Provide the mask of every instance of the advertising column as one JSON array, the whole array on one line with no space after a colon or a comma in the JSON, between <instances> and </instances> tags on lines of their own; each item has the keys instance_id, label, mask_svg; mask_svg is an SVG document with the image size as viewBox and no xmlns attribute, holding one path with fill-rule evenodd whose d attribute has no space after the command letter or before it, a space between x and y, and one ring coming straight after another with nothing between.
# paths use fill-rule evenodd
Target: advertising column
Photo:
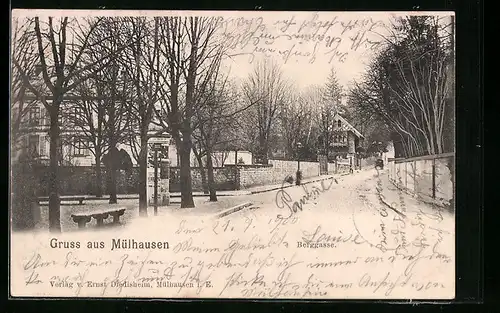
<instances>
[{"instance_id":1,"label":"advertising column","mask_svg":"<svg viewBox=\"0 0 500 313\"><path fill-rule=\"evenodd\" d=\"M149 153L148 154L147 181L147 193L148 205L153 206L155 205L155 178L158 183L156 185L157 205L160 206L166 206L170 204L169 185L169 178L168 148L170 140L170 137L165 136L163 137L152 137L148 142ZM155 177L155 167L157 167L156 172L158 176Z\"/></svg>"}]
</instances>

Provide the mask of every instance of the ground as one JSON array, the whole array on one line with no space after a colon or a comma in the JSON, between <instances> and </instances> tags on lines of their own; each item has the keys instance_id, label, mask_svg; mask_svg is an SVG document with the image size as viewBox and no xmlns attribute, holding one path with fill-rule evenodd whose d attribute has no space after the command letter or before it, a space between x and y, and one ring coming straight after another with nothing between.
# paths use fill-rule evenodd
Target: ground
<instances>
[{"instance_id":1,"label":"ground","mask_svg":"<svg viewBox=\"0 0 500 313\"><path fill-rule=\"evenodd\" d=\"M432 215L437 209L395 189L388 181L386 171L379 171L370 168L355 172L355 174L335 177L335 180L328 180L297 186L289 185L281 192L276 185L271 191L231 196L219 196L217 202L210 202L207 197L195 197L195 208L185 209L180 209L179 198L172 199L174 203L167 207L159 207L159 216L180 215L212 215L245 202L249 202L253 204L252 208L231 214L231 218L244 217L248 215L272 216L281 215L286 216L291 212L288 206L293 206L293 202L299 201L317 189L328 188L328 190L322 191L316 196L312 195L302 206L301 214L311 215L323 214L334 215L340 220L344 219L353 220L353 216L375 217L379 216L379 208L384 207L389 210L391 215L399 216L392 209L399 211L404 210L415 211L422 210ZM77 225L71 220L71 214L79 212L97 210L112 207L127 207L126 213L121 219L123 225L128 224L138 216L138 199L120 199L118 204L109 205L106 200L94 200L85 202L85 205L61 205L61 224L63 232L77 230ZM48 229L48 206L41 206L41 222L37 225L37 229ZM443 212L445 219L451 223L448 227L452 230L454 221L453 215ZM153 207L148 207L148 215L153 216ZM95 222L88 224L92 227ZM379 200L385 199L385 203ZM393 208L388 207L392 204Z\"/></svg>"},{"instance_id":2,"label":"ground","mask_svg":"<svg viewBox=\"0 0 500 313\"><path fill-rule=\"evenodd\" d=\"M89 229L84 233L70 231L77 228L69 218L72 210L90 209L90 206L63 206L62 217L64 234L57 236L50 234L18 234L13 238L12 253L15 259L26 259L29 263L17 264L14 273L20 283L30 283L33 289L47 281L57 272L59 276L75 275L74 264L88 264L80 269L87 279L98 283L104 281L137 281L162 280L191 282L200 289L147 288L125 289L115 288L57 289L58 295L106 296L134 297L287 298L336 298L451 299L455 293L455 257L454 214L420 201L394 188L388 181L387 172L372 169L357 170L354 174L328 178L300 186L293 185L264 192L220 197L220 202L208 203L206 197L195 197L196 209L179 209L178 205L159 208L159 216L153 216L151 207L147 218L137 217L137 200L122 200L115 206L130 206L122 228L107 228L99 232ZM118 246L117 242L158 242L169 245L168 250L154 249L144 250L140 247ZM251 206L220 218L215 214L248 201ZM50 289L37 289L40 295L56 292ZM96 208L109 206L103 202L91 204ZM72 249L69 245L81 242L81 248ZM54 240L64 246L56 250L53 245ZM70 276L70 280L77 282L84 278ZM31 292L22 285L19 290ZM68 258L75 261L68 267Z\"/></svg>"}]
</instances>

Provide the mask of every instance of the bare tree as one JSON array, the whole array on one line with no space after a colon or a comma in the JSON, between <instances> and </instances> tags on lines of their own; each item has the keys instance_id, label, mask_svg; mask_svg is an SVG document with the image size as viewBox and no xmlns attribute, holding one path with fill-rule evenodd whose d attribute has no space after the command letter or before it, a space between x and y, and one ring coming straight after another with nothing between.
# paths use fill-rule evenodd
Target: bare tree
<instances>
[{"instance_id":1,"label":"bare tree","mask_svg":"<svg viewBox=\"0 0 500 313\"><path fill-rule=\"evenodd\" d=\"M45 107L50 118L50 127L49 131L50 143L49 217L49 230L55 232L61 232L60 219L58 163L58 151L60 144L60 126L59 122L60 110L66 96L76 87L96 72L106 67L114 55L110 54L94 62L84 63L82 57L87 49L91 49L96 43L92 41L92 34L99 23L99 18L82 20L62 17L55 21L53 17L48 17L46 23L42 23L39 17L34 17L34 29L38 53L38 60L44 84L37 85L18 61L13 60L14 64L21 74L24 83L29 90ZM99 38L100 42L107 38Z\"/></svg>"},{"instance_id":2,"label":"bare tree","mask_svg":"<svg viewBox=\"0 0 500 313\"><path fill-rule=\"evenodd\" d=\"M399 35L388 39L386 47L373 62L362 83L358 83L351 93L362 110L369 114L374 114L384 120L401 139L404 157L428 154L441 153L445 150L443 140L446 117L451 113L448 68L450 64L450 52L447 48L448 44L445 39L448 35L442 35L442 28L437 17L424 16L422 17L410 17L398 20L394 27Z\"/></svg>"},{"instance_id":3,"label":"bare tree","mask_svg":"<svg viewBox=\"0 0 500 313\"><path fill-rule=\"evenodd\" d=\"M210 88L206 90L205 95L200 96L200 104L197 108L194 119L194 127L193 138L197 146L199 146L206 159L207 178L208 190L210 194L210 201L217 201L216 189L214 175L214 158L218 148L227 149L228 146L235 141L234 130L237 126L237 114L244 111L245 107L241 108L233 105L238 101L237 98L236 88L231 88L230 83L223 77L219 80L219 76L217 73L210 84Z\"/></svg>"},{"instance_id":4,"label":"bare tree","mask_svg":"<svg viewBox=\"0 0 500 313\"><path fill-rule=\"evenodd\" d=\"M191 167L191 152L193 147L192 136L194 130L193 119L199 104L199 98L207 89L210 82L220 66L220 62L224 47L220 38L216 36L218 24L218 18L197 17L159 17L161 37L160 35L162 56L166 61L167 69L162 72L165 87L162 92L161 110L157 113L167 119L159 119L172 136L180 154L181 208L194 207L192 192Z\"/></svg>"},{"instance_id":5,"label":"bare tree","mask_svg":"<svg viewBox=\"0 0 500 313\"><path fill-rule=\"evenodd\" d=\"M116 143L125 143L128 138L128 129L133 120L128 113L128 106L125 99L126 81L117 79L113 74L109 77L105 77L105 70L91 78L75 89L75 99L65 107L62 113L65 122L64 129L72 129L64 133L61 139L67 145L77 149L83 148L93 154L95 162L95 196L102 197L102 173L101 167L104 162L108 169L108 192L110 196L110 203L116 203L116 169L118 156L116 152ZM116 93L110 92L110 90L121 89L120 102L116 97Z\"/></svg>"},{"instance_id":6,"label":"bare tree","mask_svg":"<svg viewBox=\"0 0 500 313\"><path fill-rule=\"evenodd\" d=\"M109 204L117 203L117 195L116 184L117 168L119 156L117 145L125 140L127 124L135 124L132 119L127 101L128 76L124 66L121 66L120 62L123 58L124 52L121 51L122 41L123 24L120 19L113 19L107 18L99 29L100 36L110 38L107 42L100 47L97 58L101 57L107 53L111 53L120 56L110 62L109 66L102 71L106 92L108 96L105 103L106 123L106 135L108 142L107 166L108 170L109 184L108 188L110 197Z\"/></svg>"},{"instance_id":7,"label":"bare tree","mask_svg":"<svg viewBox=\"0 0 500 313\"><path fill-rule=\"evenodd\" d=\"M290 86L284 77L280 67L275 63L268 59L259 62L255 65L254 70L243 84L243 91L246 98L249 103L255 103L252 110L248 113L253 125L248 126L257 128L258 147L257 156L258 160L264 164L268 164L269 145L272 131L275 129L276 118L279 113L279 109L283 106L290 90Z\"/></svg>"},{"instance_id":8,"label":"bare tree","mask_svg":"<svg viewBox=\"0 0 500 313\"><path fill-rule=\"evenodd\" d=\"M285 156L289 159L297 157L299 143L305 147L312 143L314 145L315 141L312 134L314 119L313 121L314 113L313 108L318 105L317 101L322 99L318 97L314 97L316 89L311 87L306 91L293 93L291 92L288 94L286 99L283 103L279 113L280 128L284 137L286 152ZM315 150L316 147L310 147L311 150ZM308 150L307 146L304 150Z\"/></svg>"},{"instance_id":9,"label":"bare tree","mask_svg":"<svg viewBox=\"0 0 500 313\"><path fill-rule=\"evenodd\" d=\"M36 76L36 65L38 58L36 46L34 43L34 36L33 27L34 19L29 19L15 18L13 21L13 26L12 45L10 57L13 63L17 63L23 69L25 74L31 77ZM11 68L11 85L10 108L11 120L10 124L11 128L10 136L12 149L17 149L18 147L20 136L27 118L28 118L32 108L36 105L36 101L27 94L27 88L22 75L18 68L15 66ZM16 155L17 150L13 150L11 155Z\"/></svg>"},{"instance_id":10,"label":"bare tree","mask_svg":"<svg viewBox=\"0 0 500 313\"><path fill-rule=\"evenodd\" d=\"M150 131L155 115L156 110L155 106L161 98L160 90L161 92L163 82L161 78L166 69L165 64L161 59L161 54L160 43L161 39L160 32L160 22L159 18L135 17L122 19L123 36L134 43L124 51L124 57L121 63L130 82L130 88L134 90L135 97L130 99L131 103L129 113L131 118L136 121L133 128L131 124L128 128L132 131L129 135L129 139L133 152L134 157L138 158L139 168L139 212L140 216L147 216L147 172L148 140L152 135Z\"/></svg>"},{"instance_id":11,"label":"bare tree","mask_svg":"<svg viewBox=\"0 0 500 313\"><path fill-rule=\"evenodd\" d=\"M374 114L386 122L401 140L404 157L428 154L441 153L445 150L443 140L446 118L452 111L450 97L448 69L451 63L447 39L450 35L444 34L443 28L438 17L422 16L402 18L393 26L397 34L388 39L385 49L380 53L371 65L370 69L366 74L362 83L358 83L351 93L351 97L355 98L360 108L368 114Z\"/></svg>"},{"instance_id":12,"label":"bare tree","mask_svg":"<svg viewBox=\"0 0 500 313\"><path fill-rule=\"evenodd\" d=\"M105 124L105 117L104 94L102 84L95 77L85 81L75 89L75 97L73 101L65 106L61 113L62 114L64 123L63 128L70 130L65 132L61 135L61 141L67 146L71 146L75 149L83 148L92 153L94 157L96 165L95 174L96 196L101 197L102 193L101 157L107 150L108 146L107 137L105 134L106 125Z\"/></svg>"},{"instance_id":13,"label":"bare tree","mask_svg":"<svg viewBox=\"0 0 500 313\"><path fill-rule=\"evenodd\" d=\"M365 152L370 152L372 150L372 142L381 142L385 148L391 139L391 132L389 126L376 114L366 114L368 113L364 107L365 104L356 103L361 99L349 95L347 107L348 107L350 119L349 122L364 135L365 139L362 141L361 146Z\"/></svg>"},{"instance_id":14,"label":"bare tree","mask_svg":"<svg viewBox=\"0 0 500 313\"><path fill-rule=\"evenodd\" d=\"M119 19L111 18L103 18L92 35L97 43L93 48L86 51L82 58L88 62L93 62L102 58L109 54L116 54L116 58L109 63L107 67L96 73L90 78L75 88L74 97L70 104L65 106L63 112L63 119L68 125L64 128L73 130L63 137L67 146L68 145L78 148L84 147L93 154L95 161L95 193L97 197L102 197L102 175L101 166L102 162L106 163L108 176L108 192L110 196L109 203L117 203L116 186L116 161L118 157L116 145L125 141L128 125L132 120L129 116L126 100L127 86L125 71L119 71L119 64L115 59L121 56L120 49L121 32ZM108 38L108 40L99 42L98 38Z\"/></svg>"}]
</instances>

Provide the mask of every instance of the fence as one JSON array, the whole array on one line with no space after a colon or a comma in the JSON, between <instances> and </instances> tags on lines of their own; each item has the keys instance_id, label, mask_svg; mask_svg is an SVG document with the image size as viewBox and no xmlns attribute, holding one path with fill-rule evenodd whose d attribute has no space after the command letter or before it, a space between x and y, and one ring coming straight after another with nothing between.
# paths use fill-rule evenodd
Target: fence
<instances>
[{"instance_id":1,"label":"fence","mask_svg":"<svg viewBox=\"0 0 500 313\"><path fill-rule=\"evenodd\" d=\"M455 178L454 171L454 153L445 153L447 154L431 155L404 159L398 158L388 159L389 180L397 187L412 195L439 205L448 206L453 206Z\"/></svg>"},{"instance_id":2,"label":"fence","mask_svg":"<svg viewBox=\"0 0 500 313\"><path fill-rule=\"evenodd\" d=\"M61 195L91 195L96 193L97 185L95 166L63 166L59 168L59 188ZM139 169L135 167L128 171L118 170L116 174L116 188L118 194L134 194L138 193L137 184L138 186ZM49 168L45 166L37 166L35 169L35 176L38 181L37 195L41 196L48 196L49 178L50 180ZM106 167L101 167L101 187L104 194L108 194L107 187L107 179L108 177Z\"/></svg>"},{"instance_id":3,"label":"fence","mask_svg":"<svg viewBox=\"0 0 500 313\"><path fill-rule=\"evenodd\" d=\"M269 165L242 164L237 166L229 165L214 168L214 179L217 190L237 190L255 186L280 183L290 175L294 178L299 165L297 161L269 160ZM95 166L64 166L59 168L60 190L61 195L90 195L95 194L96 188ZM139 169L137 166L128 171L117 171L117 194L138 194ZM41 196L48 196L49 176L49 169L45 166L38 166L35 170L35 175L38 187L37 194ZM303 179L320 176L320 162L312 162L300 161L300 167ZM180 167L170 167L169 188L170 192L180 192ZM340 174L349 172L350 166L349 162L327 163L327 172L322 174ZM201 169L197 167L191 167L193 191L203 191ZM101 171L102 175L101 187L104 194L108 194L106 181L107 177L106 168L102 167ZM363 166L368 166L372 161L364 161ZM207 170L204 169L206 175Z\"/></svg>"}]
</instances>

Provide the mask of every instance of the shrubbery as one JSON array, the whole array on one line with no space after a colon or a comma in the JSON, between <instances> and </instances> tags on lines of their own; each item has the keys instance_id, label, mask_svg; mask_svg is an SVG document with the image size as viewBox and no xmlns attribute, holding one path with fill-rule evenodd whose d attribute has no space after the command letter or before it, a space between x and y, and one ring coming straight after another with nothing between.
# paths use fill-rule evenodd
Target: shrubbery
<instances>
[{"instance_id":1,"label":"shrubbery","mask_svg":"<svg viewBox=\"0 0 500 313\"><path fill-rule=\"evenodd\" d=\"M34 228L37 221L37 211L39 208L37 201L38 191L38 180L35 174L37 164L29 154L25 153L21 155L16 163L12 165L11 170L11 213L13 230L22 230Z\"/></svg>"}]
</instances>

